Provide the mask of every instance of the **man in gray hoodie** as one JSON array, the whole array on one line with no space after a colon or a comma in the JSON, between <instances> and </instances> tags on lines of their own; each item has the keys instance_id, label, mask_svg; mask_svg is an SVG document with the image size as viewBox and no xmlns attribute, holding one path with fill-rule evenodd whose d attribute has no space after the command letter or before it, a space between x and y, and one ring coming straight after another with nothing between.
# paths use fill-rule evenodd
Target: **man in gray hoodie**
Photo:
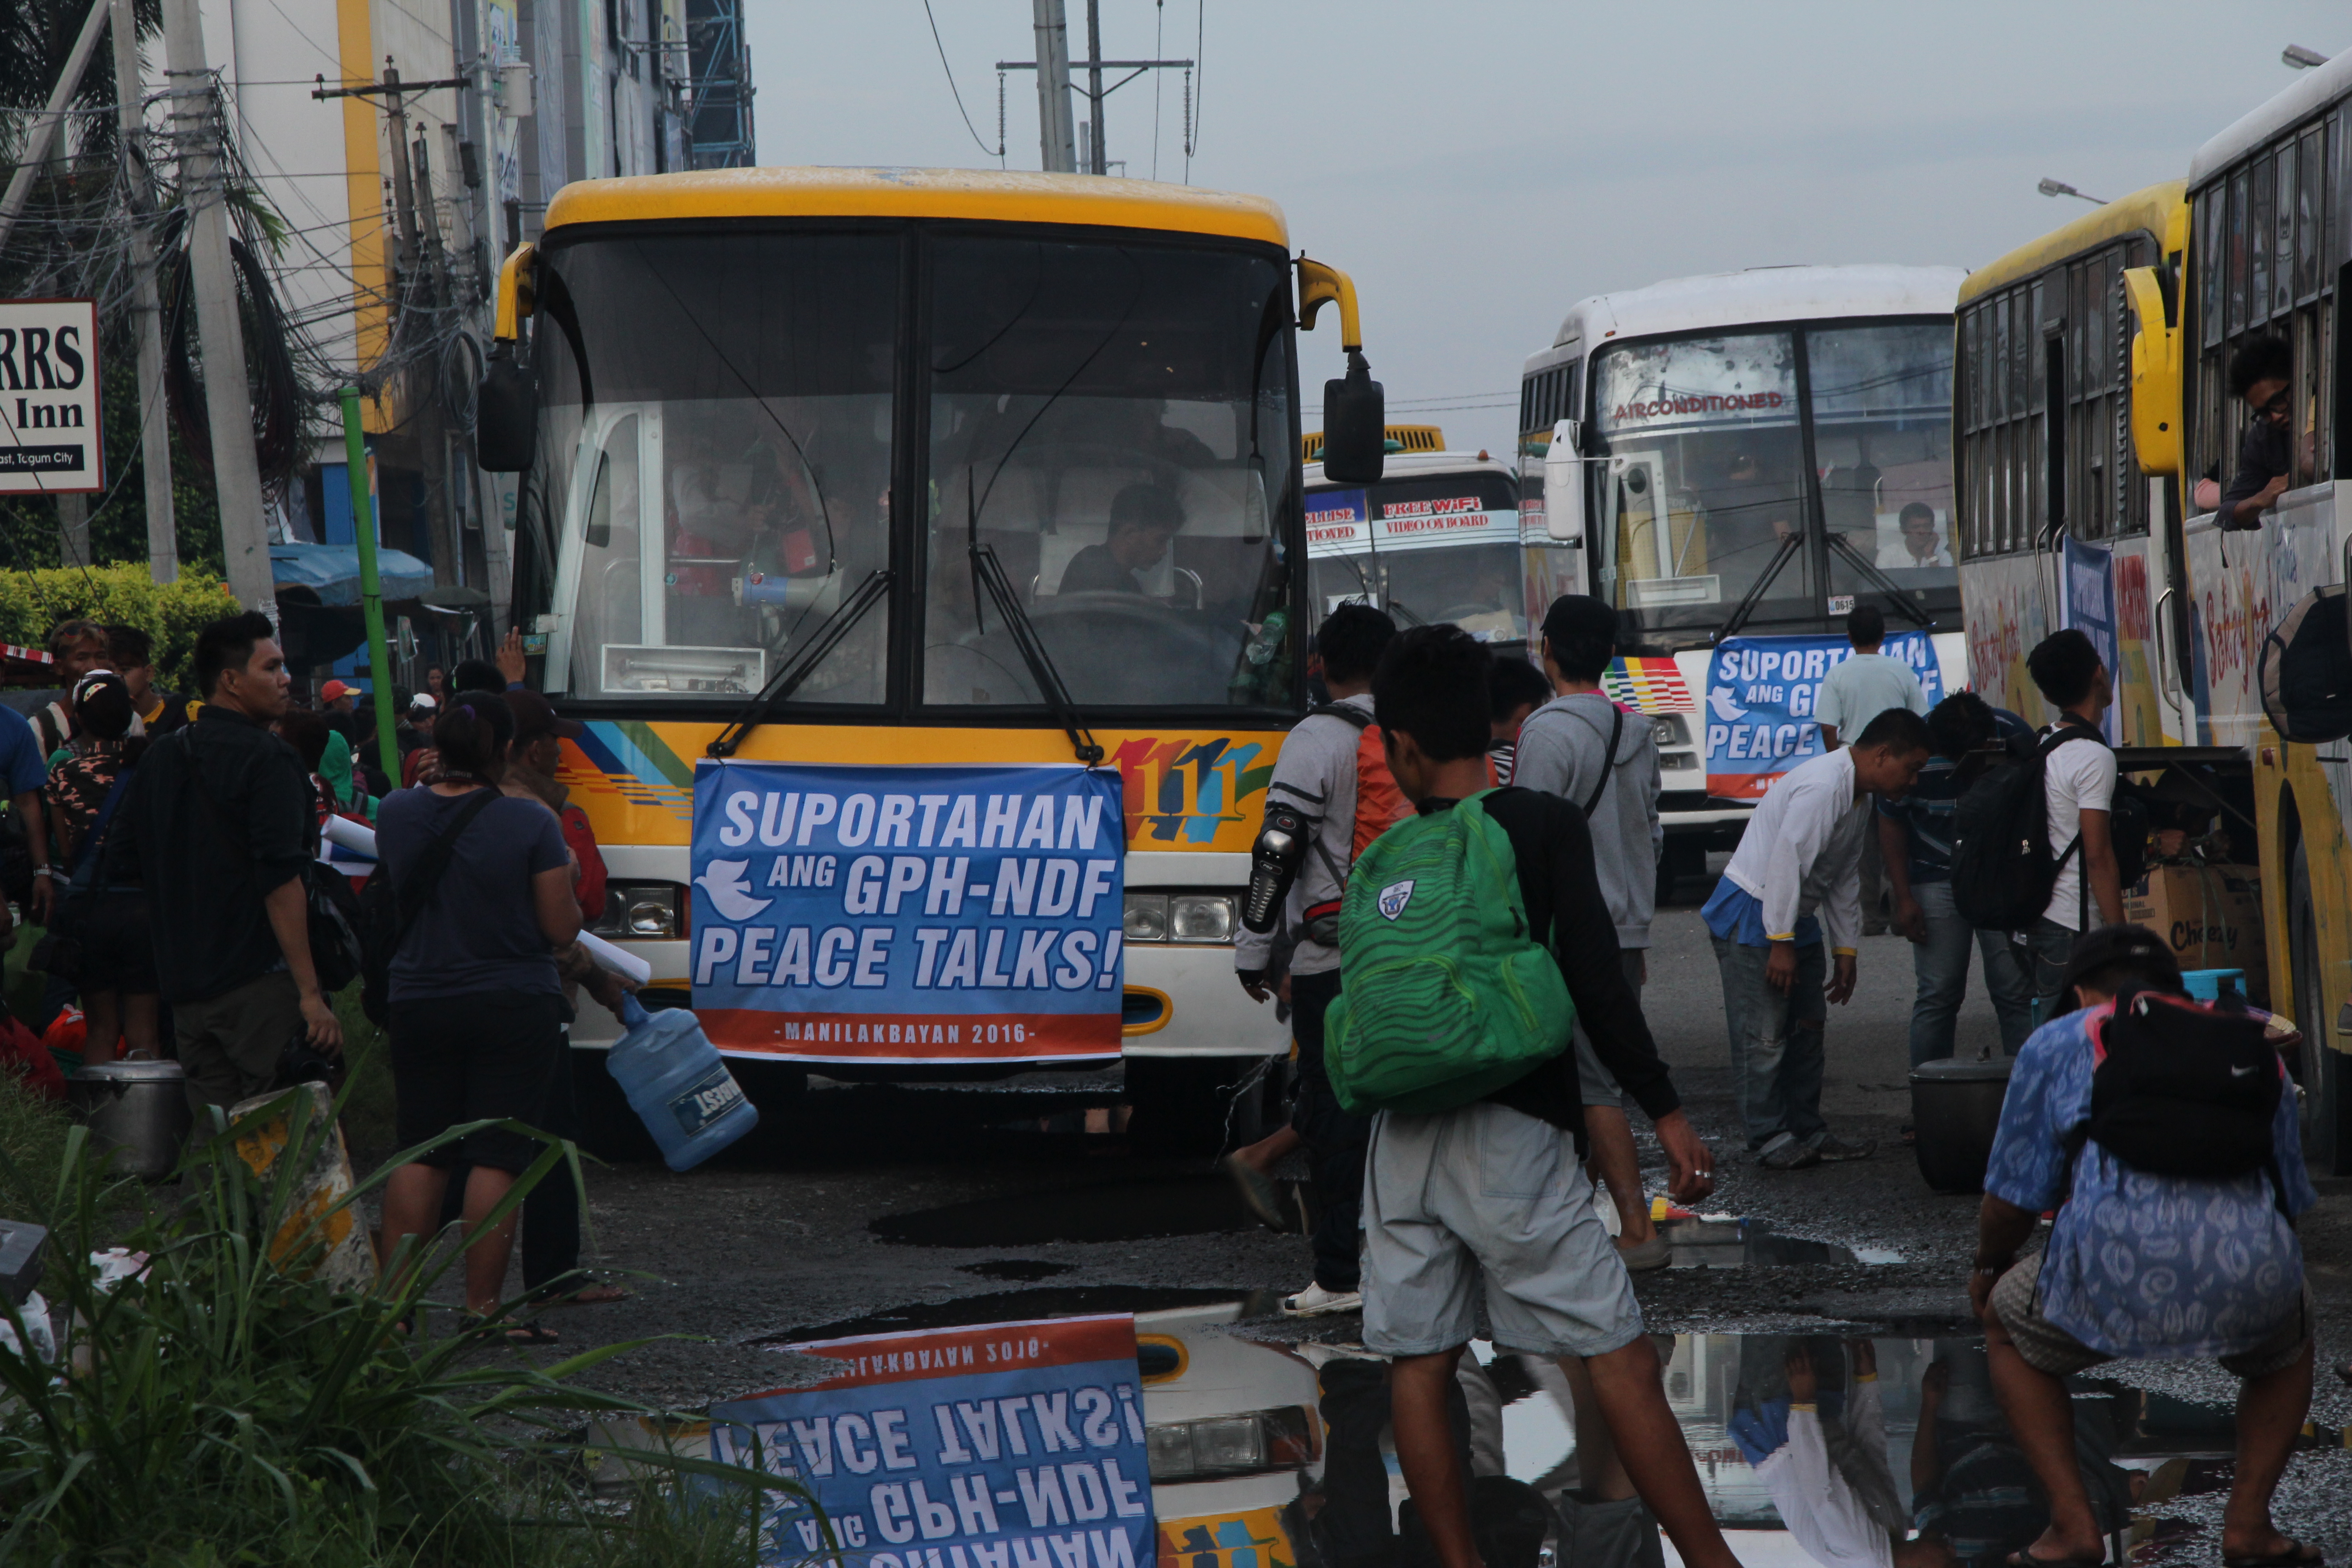
<instances>
[{"instance_id":1,"label":"man in gray hoodie","mask_svg":"<svg viewBox=\"0 0 2352 1568\"><path fill-rule=\"evenodd\" d=\"M1621 710L1601 689L1601 679L1615 655L1617 615L1604 601L1585 595L1563 595L1551 605L1543 622L1541 649L1544 670L1558 695L1521 725L1512 783L1571 800L1588 817L1599 884L1614 921L1627 981L1638 990L1644 984L1662 829L1659 814L1660 768L1654 727L1643 716ZM1607 1189L1622 1220L1617 1244L1629 1268L1663 1268L1672 1249L1650 1221L1622 1092L1606 1071L1580 1025L1575 1037L1592 1171Z\"/></svg>"},{"instance_id":2,"label":"man in gray hoodie","mask_svg":"<svg viewBox=\"0 0 2352 1568\"><path fill-rule=\"evenodd\" d=\"M1371 675L1396 628L1386 613L1351 603L1337 608L1318 631L1310 669L1321 674L1331 700L1308 712L1286 737L1266 791L1268 805L1295 810L1313 825L1312 842L1290 889L1281 923L1297 937L1287 965L1297 1079L1291 1125L1311 1157L1318 1215L1312 1240L1315 1271L1308 1287L1281 1300L1286 1315L1313 1316L1360 1310L1358 1231L1370 1119L1341 1109L1324 1068L1324 1016L1341 982L1336 917L1348 873L1359 851L1392 821L1412 812L1381 763L1371 778L1360 776L1359 759L1367 751L1380 756L1378 731L1372 727ZM1240 984L1260 1004L1270 996L1273 936L1243 931L1236 934L1235 961ZM1229 1156L1226 1168L1250 1191L1288 1141L1279 1134Z\"/></svg>"}]
</instances>

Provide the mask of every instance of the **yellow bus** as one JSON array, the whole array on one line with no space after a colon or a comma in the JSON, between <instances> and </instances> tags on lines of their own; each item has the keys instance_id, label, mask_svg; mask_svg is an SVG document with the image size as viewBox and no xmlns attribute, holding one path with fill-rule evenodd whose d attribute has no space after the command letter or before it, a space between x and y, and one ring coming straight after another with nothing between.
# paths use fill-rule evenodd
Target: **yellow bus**
<instances>
[{"instance_id":1,"label":"yellow bus","mask_svg":"<svg viewBox=\"0 0 2352 1568\"><path fill-rule=\"evenodd\" d=\"M2336 341L2334 305L2352 252L2352 183L2345 173L2352 55L2305 75L2204 145L2186 177L2112 203L1970 274L1960 298L1954 427L1960 470L1961 576L1972 684L2037 722L2051 716L2024 672L2025 653L2054 626L2081 625L2109 649L2119 699L2110 722L2126 770L2211 809L2217 828L2258 876L2204 875L2196 908L2158 922L2192 966L2245 967L2252 992L2301 1026L2305 1152L2315 1172L2352 1173L2352 1105L2342 1020L2352 1019L2352 778L2343 741L2286 744L2264 712L2262 673L2267 636L2309 594L2345 583L2352 493L2336 471L2349 364ZM2250 414L2226 386L2230 354L2266 332L2286 339L2293 357L2290 485L2256 532L2221 531L2215 510Z\"/></svg>"},{"instance_id":2,"label":"yellow bus","mask_svg":"<svg viewBox=\"0 0 2352 1568\"><path fill-rule=\"evenodd\" d=\"M600 932L641 954L671 1005L734 973L733 937L697 943L696 915L730 885L694 879L695 781L720 763L925 768L981 781L1015 765L1114 769L1123 893L1093 955L1117 1015L1095 1053L1030 1053L1011 1026L944 1047L930 1028L744 1029L703 1019L753 1094L915 1079L1077 1087L1199 1132L1223 1124L1230 1088L1287 1047L1286 1028L1236 984L1231 948L1267 780L1286 731L1305 710L1307 605L1296 330L1336 301L1355 380L1368 390L1346 276L1291 253L1284 216L1268 200L1118 178L931 170L762 168L577 182L551 203L543 237L506 261L484 426L516 419L489 398L501 368L533 412L516 552L515 622L528 632L535 684L584 731L565 745L562 781L590 815L612 881ZM925 795L896 842L954 843L947 795ZM615 1032L592 1010L576 1027L576 1068ZM1380 450L1377 403L1355 448Z\"/></svg>"}]
</instances>

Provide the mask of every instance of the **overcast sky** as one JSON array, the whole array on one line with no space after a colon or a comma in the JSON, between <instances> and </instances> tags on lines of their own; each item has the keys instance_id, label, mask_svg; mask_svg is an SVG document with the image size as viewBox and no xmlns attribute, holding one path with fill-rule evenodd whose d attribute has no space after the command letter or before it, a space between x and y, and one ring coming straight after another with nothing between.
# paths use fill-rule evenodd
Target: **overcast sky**
<instances>
[{"instance_id":1,"label":"overcast sky","mask_svg":"<svg viewBox=\"0 0 2352 1568\"><path fill-rule=\"evenodd\" d=\"M2329 54L2352 44L2342 6L2306 0L2247 6L2158 0L2092 6L2044 0L1930 7L1878 4L1582 5L1477 0L1099 0L1104 58L1201 58L1194 183L1270 195L1286 210L1294 246L1350 271L1361 293L1368 355L1397 416L1440 420L1454 447L1508 446L1520 366L1580 297L1674 277L1777 262L1979 265L2089 209L2035 193L2044 174L2108 199L2184 174L2197 146L2294 79L2278 57L2288 42ZM930 0L947 59L987 156L960 119L920 0L745 0L762 163L996 165L997 60L1033 58L1032 0ZM1160 73L1142 78L1108 101L1108 154L1139 175L1185 180L1179 72ZM1039 167L1034 77L1014 72L1005 84L1005 164ZM1336 319L1300 339L1308 386L1338 372ZM1482 395L1510 406L1409 416L1400 403ZM1085 57L1085 0L1069 0L1072 57Z\"/></svg>"}]
</instances>

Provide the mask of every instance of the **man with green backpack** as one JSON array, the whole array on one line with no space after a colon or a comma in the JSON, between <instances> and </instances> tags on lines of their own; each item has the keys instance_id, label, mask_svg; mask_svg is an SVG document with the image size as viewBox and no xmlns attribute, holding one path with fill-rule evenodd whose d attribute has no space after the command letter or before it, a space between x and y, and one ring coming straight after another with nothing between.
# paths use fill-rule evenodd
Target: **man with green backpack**
<instances>
[{"instance_id":1,"label":"man with green backpack","mask_svg":"<svg viewBox=\"0 0 2352 1568\"><path fill-rule=\"evenodd\" d=\"M1341 1105L1374 1116L1364 1190L1364 1345L1391 1358L1392 1419L1400 1464L1443 1568L1481 1568L1446 1408L1459 1353L1478 1329L1478 1284L1497 1348L1582 1363L1627 1473L1689 1568L1735 1568L1660 1384L1660 1363L1579 1162L1584 1119L1570 1032L1580 1021L1603 1064L1656 1125L1676 1199L1693 1203L1712 1191L1712 1156L1686 1120L1621 965L1614 923L1596 877L1591 835L1576 804L1536 790L1487 788L1487 651L1457 626L1411 627L1390 643L1371 682L1387 766L1417 814L1377 837L1353 867L1339 914L1340 993L1326 1015L1326 1069Z\"/></svg>"}]
</instances>

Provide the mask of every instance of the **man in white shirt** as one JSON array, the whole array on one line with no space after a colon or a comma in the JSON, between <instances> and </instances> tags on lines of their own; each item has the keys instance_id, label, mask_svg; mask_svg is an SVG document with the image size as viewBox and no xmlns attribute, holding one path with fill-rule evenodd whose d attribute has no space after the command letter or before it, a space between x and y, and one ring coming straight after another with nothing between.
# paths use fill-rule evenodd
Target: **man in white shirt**
<instances>
[{"instance_id":1,"label":"man in white shirt","mask_svg":"<svg viewBox=\"0 0 2352 1568\"><path fill-rule=\"evenodd\" d=\"M1753 814L1721 880L1701 912L1713 937L1724 989L1735 1089L1750 1148L1768 1169L1798 1170L1828 1161L1866 1158L1874 1146L1850 1144L1831 1135L1820 1113L1825 1003L1851 999L1861 918L1859 861L1872 820L1871 795L1901 798L1929 758L1930 742L1925 721L1906 708L1891 708L1872 718L1851 745L1812 759L1777 779Z\"/></svg>"},{"instance_id":2,"label":"man in white shirt","mask_svg":"<svg viewBox=\"0 0 2352 1568\"><path fill-rule=\"evenodd\" d=\"M1860 605L1848 616L1847 632L1853 652L1829 670L1816 696L1814 717L1821 729L1824 750L1834 751L1840 744L1840 733L1856 734L1881 711L1899 707L1923 716L1930 710L1918 675L1907 662L1879 653L1885 638L1885 616L1875 605ZM1890 928L1884 900L1884 866L1874 833L1865 836L1860 868L1863 935L1881 935Z\"/></svg>"},{"instance_id":3,"label":"man in white shirt","mask_svg":"<svg viewBox=\"0 0 2352 1568\"><path fill-rule=\"evenodd\" d=\"M2102 717L2113 700L2111 675L2089 637L2078 628L2065 628L2042 640L2029 655L2028 669L2045 700L2061 710L2058 721L2044 735L2070 728L2084 738L2065 741L2046 753L2044 782L2050 853L2058 863L2050 901L2027 938L2033 955L2032 984L2043 1017L2050 1016L2074 941L2084 930L2124 922L2119 873L2111 835L2111 809L2118 774L2115 754L2101 736Z\"/></svg>"}]
</instances>

